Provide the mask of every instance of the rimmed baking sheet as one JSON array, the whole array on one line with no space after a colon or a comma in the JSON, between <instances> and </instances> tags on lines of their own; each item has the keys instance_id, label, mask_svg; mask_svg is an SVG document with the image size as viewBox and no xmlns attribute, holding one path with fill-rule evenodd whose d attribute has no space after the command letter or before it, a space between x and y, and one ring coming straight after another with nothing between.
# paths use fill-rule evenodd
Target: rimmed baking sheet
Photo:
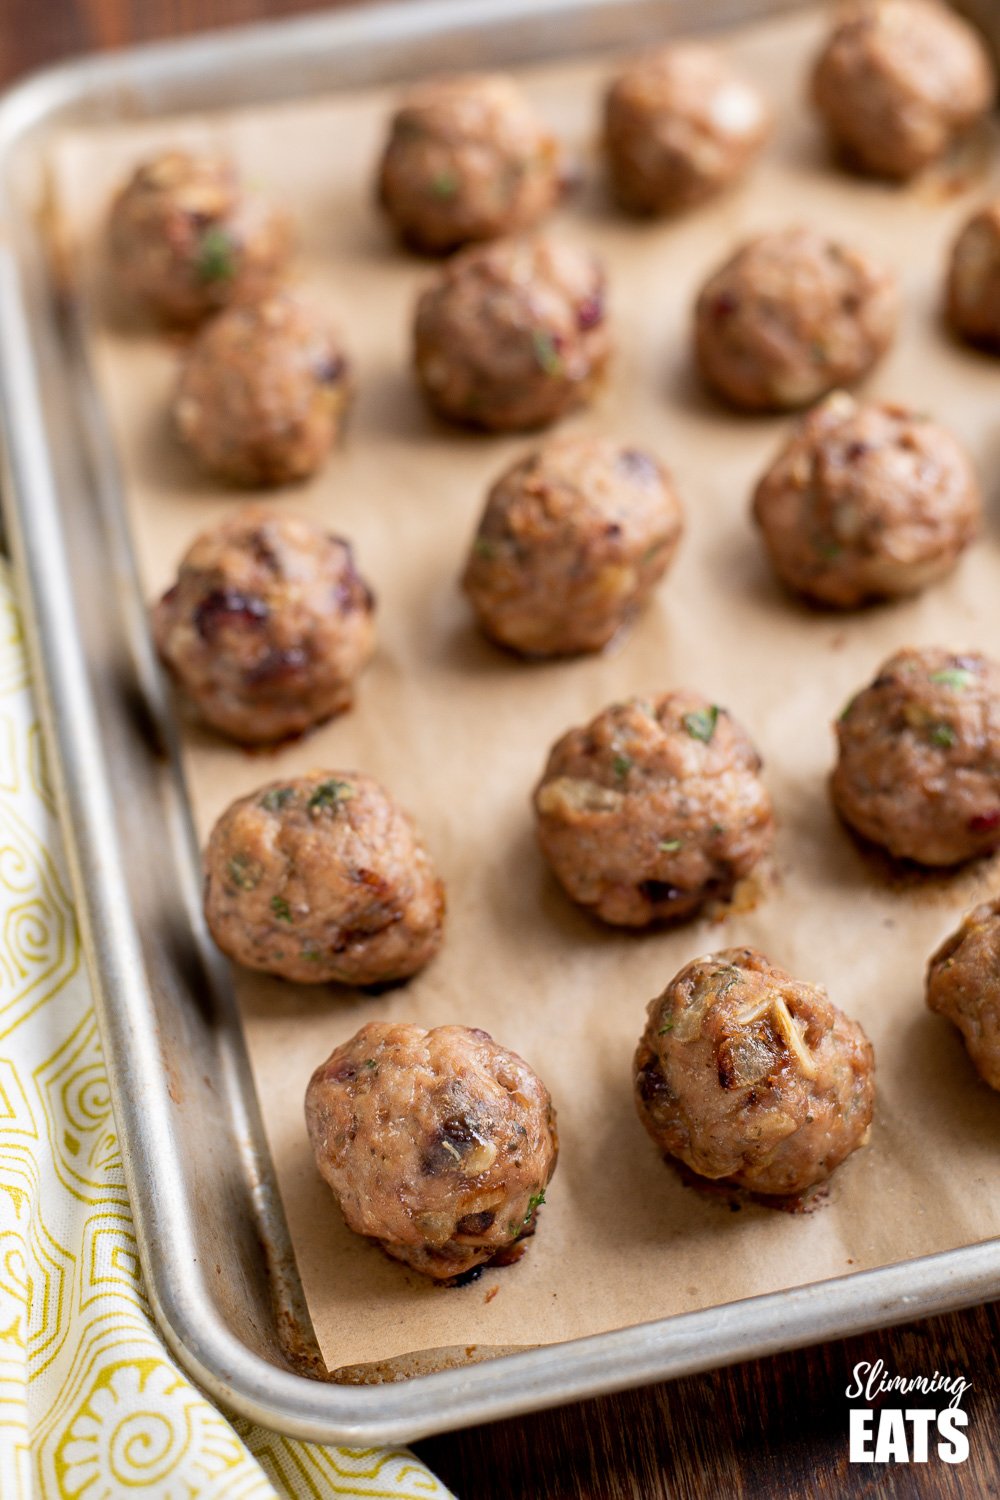
<instances>
[{"instance_id":1,"label":"rimmed baking sheet","mask_svg":"<svg viewBox=\"0 0 1000 1500\"><path fill-rule=\"evenodd\" d=\"M382 90L217 117L73 131L54 150L58 208L74 243L92 356L117 441L140 570L150 597L165 586L188 541L244 498L203 480L173 443L166 416L177 346L122 314L102 271L99 230L110 191L131 162L152 147L179 140L225 144L252 179L283 194L302 226L301 280L340 320L357 365L359 394L345 443L321 477L274 502L315 515L350 537L379 598L380 648L353 713L274 755L248 755L187 726L184 767L202 833L228 800L264 780L317 766L365 768L381 778L418 817L450 890L449 930L442 957L411 985L378 999L236 975L257 1087L310 1312L331 1370L443 1347L465 1350L555 1342L952 1248L1000 1234L995 1158L1000 1101L975 1079L956 1039L922 1008L924 958L965 907L1000 885L995 861L947 878L889 882L836 825L825 794L834 714L895 646L935 642L992 649L1000 622L1000 554L997 547L995 365L951 343L938 317L945 248L969 207L995 185L992 129L945 169L905 191L855 182L834 171L802 99L804 69L825 23L818 10L754 24L728 36L725 45L765 87L778 113L777 137L759 168L738 192L675 224L636 225L614 214L593 182L562 211L557 227L593 245L608 263L618 350L613 376L594 407L565 425L652 446L670 463L687 506L688 531L673 573L630 639L605 658L528 666L494 652L474 632L455 583L487 483L528 441L452 433L426 416L407 369L412 298L433 269L396 251L371 206L370 176L390 95ZM689 308L701 278L743 234L794 220L843 234L897 266L907 303L899 343L868 388L932 411L966 440L988 487L988 534L947 583L914 602L837 619L797 608L771 582L747 518L748 491L787 423L728 415L703 395L689 367ZM550 1084L559 1111L562 1157L535 1240L522 1263L453 1292L425 1284L349 1234L314 1170L303 1131L300 1096L313 1065L365 1020L379 1017L482 1025L527 1057ZM818 981L869 1030L879 1058L879 1103L871 1145L838 1172L828 1203L807 1217L726 1205L686 1187L659 1162L633 1114L628 1067L646 1001L691 955L749 941L795 972ZM552 738L610 701L682 682L700 686L743 719L763 752L780 822L775 868L752 909L664 934L613 934L573 911L554 887L533 847L528 798ZM595 176L591 142L606 61L523 70L525 86Z\"/></svg>"}]
</instances>

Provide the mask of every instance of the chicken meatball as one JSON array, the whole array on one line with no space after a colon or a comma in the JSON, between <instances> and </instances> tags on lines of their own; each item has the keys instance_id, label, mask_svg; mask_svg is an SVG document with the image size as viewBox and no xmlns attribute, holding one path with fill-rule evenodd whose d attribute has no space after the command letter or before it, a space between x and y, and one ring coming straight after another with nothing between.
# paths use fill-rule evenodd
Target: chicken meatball
<instances>
[{"instance_id":1,"label":"chicken meatball","mask_svg":"<svg viewBox=\"0 0 1000 1500\"><path fill-rule=\"evenodd\" d=\"M153 611L153 634L161 657L206 722L241 743L272 742L300 733L350 707L355 679L372 654L374 597L355 567L350 544L307 520L281 515L261 507L250 507L198 537L181 561L178 578Z\"/></svg>"},{"instance_id":2,"label":"chicken meatball","mask_svg":"<svg viewBox=\"0 0 1000 1500\"><path fill-rule=\"evenodd\" d=\"M348 364L338 337L322 315L298 297L288 293L274 293L262 299L233 305L202 329L183 366L173 407L178 437L205 471L225 481L250 486L274 486L307 478L322 465L335 441L349 394Z\"/></svg>"},{"instance_id":3,"label":"chicken meatball","mask_svg":"<svg viewBox=\"0 0 1000 1500\"><path fill-rule=\"evenodd\" d=\"M716 50L696 43L677 43L646 54L631 63L611 84L605 100L604 138L614 193L623 207L635 213L654 214L681 211L714 195L743 174L756 156L769 132L769 113L762 97Z\"/></svg>"},{"instance_id":4,"label":"chicken meatball","mask_svg":"<svg viewBox=\"0 0 1000 1500\"><path fill-rule=\"evenodd\" d=\"M178 324L193 324L229 304L235 297L261 293L284 271L291 254L291 229L286 216L242 189L234 163L223 157L170 149L139 165L112 203L109 225L109 247L113 273L119 285L161 319Z\"/></svg>"},{"instance_id":5,"label":"chicken meatball","mask_svg":"<svg viewBox=\"0 0 1000 1500\"><path fill-rule=\"evenodd\" d=\"M641 610L674 556L683 527L682 510L668 473L654 458L639 450L589 438L565 438L552 441L508 468L491 490L464 574L463 585L485 633L503 645L527 655L548 656L600 650Z\"/></svg>"},{"instance_id":6,"label":"chicken meatball","mask_svg":"<svg viewBox=\"0 0 1000 1500\"><path fill-rule=\"evenodd\" d=\"M1000 198L975 213L962 230L952 252L947 291L948 314L953 327L965 339L994 353L1000 352Z\"/></svg>"},{"instance_id":7,"label":"chicken meatball","mask_svg":"<svg viewBox=\"0 0 1000 1500\"><path fill-rule=\"evenodd\" d=\"M379 169L379 201L403 240L418 250L434 253L448 252L466 243L489 240L531 227L554 207L561 190L561 159L557 143L513 80L503 75L465 75L421 83L406 96L391 121L389 137Z\"/></svg>"},{"instance_id":8,"label":"chicken meatball","mask_svg":"<svg viewBox=\"0 0 1000 1500\"><path fill-rule=\"evenodd\" d=\"M363 986L399 981L416 973L434 957L442 938L445 892L412 821L373 778L356 772L317 771L299 777L276 780L233 802L214 825L205 854L205 916L215 942L234 962L299 983L338 983Z\"/></svg>"},{"instance_id":9,"label":"chicken meatball","mask_svg":"<svg viewBox=\"0 0 1000 1500\"><path fill-rule=\"evenodd\" d=\"M545 237L503 241L462 251L448 262L435 283L424 291L417 304L414 339L416 372L430 404L445 419L493 431L529 430L549 424L590 398L610 355L603 270L593 256L575 246Z\"/></svg>"},{"instance_id":10,"label":"chicken meatball","mask_svg":"<svg viewBox=\"0 0 1000 1500\"><path fill-rule=\"evenodd\" d=\"M861 836L885 848L892 856L930 866L952 866L1000 847L1000 665L977 653L954 654L939 648L905 649L885 663L875 680L848 704L837 725L839 756L831 784L833 801L842 818Z\"/></svg>"},{"instance_id":11,"label":"chicken meatball","mask_svg":"<svg viewBox=\"0 0 1000 1500\"><path fill-rule=\"evenodd\" d=\"M973 909L933 956L928 967L926 997L929 1008L953 1022L960 1032L973 1063L983 1080L994 1089L1000 1090L1000 900L996 899Z\"/></svg>"},{"instance_id":12,"label":"chicken meatball","mask_svg":"<svg viewBox=\"0 0 1000 1500\"><path fill-rule=\"evenodd\" d=\"M833 1005L822 987L795 979L752 948L734 948L689 962L648 1006L647 1023L634 1059L635 1102L643 1125L662 1152L683 1162L693 1173L769 1196L796 1196L826 1180L841 1162L867 1141L874 1105L874 1052L861 1027Z\"/></svg>"},{"instance_id":13,"label":"chicken meatball","mask_svg":"<svg viewBox=\"0 0 1000 1500\"><path fill-rule=\"evenodd\" d=\"M974 29L937 0L854 0L844 11L818 58L813 77L813 99L831 137L854 168L890 179L907 179L943 155L954 139L985 115L995 96L995 78L987 50Z\"/></svg>"},{"instance_id":14,"label":"chicken meatball","mask_svg":"<svg viewBox=\"0 0 1000 1500\"><path fill-rule=\"evenodd\" d=\"M916 592L951 572L963 550L976 538L983 508L978 481L965 451L948 431L926 417L891 404L863 404L838 391L807 415L756 488L753 511L775 571L789 588L822 605L846 608Z\"/></svg>"},{"instance_id":15,"label":"chicken meatball","mask_svg":"<svg viewBox=\"0 0 1000 1500\"><path fill-rule=\"evenodd\" d=\"M410 1024L368 1023L314 1072L304 1100L308 1130L319 1171L334 1193L350 1229L375 1241L387 1254L437 1281L450 1281L489 1263L504 1264L518 1258L534 1231L557 1158L556 1119L548 1091L526 1062L479 1029L447 1024L428 1031Z\"/></svg>"},{"instance_id":16,"label":"chicken meatball","mask_svg":"<svg viewBox=\"0 0 1000 1500\"><path fill-rule=\"evenodd\" d=\"M859 381L887 350L895 334L898 310L897 286L891 273L866 254L805 229L794 229L766 234L747 243L707 281L697 301L695 317L695 352L703 377L714 390L735 407L752 411L793 409L808 405L833 389Z\"/></svg>"},{"instance_id":17,"label":"chicken meatball","mask_svg":"<svg viewBox=\"0 0 1000 1500\"><path fill-rule=\"evenodd\" d=\"M726 711L690 691L675 691L648 701L633 699L605 710L584 727L572 729L555 744L534 797L539 845L561 884L573 900L609 924L634 927L689 918L710 898L726 898L769 849L774 834L771 801L758 775L762 761L746 733Z\"/></svg>"}]
</instances>

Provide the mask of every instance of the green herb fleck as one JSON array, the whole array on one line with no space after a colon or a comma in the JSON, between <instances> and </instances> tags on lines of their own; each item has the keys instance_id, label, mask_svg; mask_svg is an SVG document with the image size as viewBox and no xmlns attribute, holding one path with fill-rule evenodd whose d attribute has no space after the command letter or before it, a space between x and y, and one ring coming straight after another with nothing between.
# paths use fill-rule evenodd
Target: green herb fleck
<instances>
[{"instance_id":1,"label":"green herb fleck","mask_svg":"<svg viewBox=\"0 0 1000 1500\"><path fill-rule=\"evenodd\" d=\"M816 551L821 558L825 561L833 561L842 555L843 547L840 543L830 540L817 540L815 544Z\"/></svg>"},{"instance_id":2,"label":"green herb fleck","mask_svg":"<svg viewBox=\"0 0 1000 1500\"><path fill-rule=\"evenodd\" d=\"M523 1223L526 1225L530 1222L538 1208L546 1202L546 1195L544 1187L538 1194L532 1194L529 1198L528 1208Z\"/></svg>"},{"instance_id":3,"label":"green herb fleck","mask_svg":"<svg viewBox=\"0 0 1000 1500\"><path fill-rule=\"evenodd\" d=\"M690 736L707 744L712 740L720 712L719 706L713 705L708 709L689 712L684 715L682 721L685 729Z\"/></svg>"},{"instance_id":4,"label":"green herb fleck","mask_svg":"<svg viewBox=\"0 0 1000 1500\"><path fill-rule=\"evenodd\" d=\"M955 729L948 722L937 722L930 727L929 736L932 743L939 748L951 748L957 743L957 735Z\"/></svg>"},{"instance_id":5,"label":"green herb fleck","mask_svg":"<svg viewBox=\"0 0 1000 1500\"><path fill-rule=\"evenodd\" d=\"M363 1068L371 1070L375 1070L378 1066L376 1058L369 1058L364 1061Z\"/></svg>"},{"instance_id":6,"label":"green herb fleck","mask_svg":"<svg viewBox=\"0 0 1000 1500\"><path fill-rule=\"evenodd\" d=\"M674 1021L669 1021L660 1027L657 1034L661 1036L673 1031L675 1026Z\"/></svg>"},{"instance_id":7,"label":"green herb fleck","mask_svg":"<svg viewBox=\"0 0 1000 1500\"><path fill-rule=\"evenodd\" d=\"M452 171L446 169L439 172L431 180L430 185L431 191L435 197L445 200L455 197L459 190L460 183L456 174Z\"/></svg>"},{"instance_id":8,"label":"green herb fleck","mask_svg":"<svg viewBox=\"0 0 1000 1500\"><path fill-rule=\"evenodd\" d=\"M974 678L975 673L963 668L946 668L931 674L930 681L950 687L957 691L964 690Z\"/></svg>"},{"instance_id":9,"label":"green herb fleck","mask_svg":"<svg viewBox=\"0 0 1000 1500\"><path fill-rule=\"evenodd\" d=\"M681 849L683 841L679 838L675 838L660 841L658 845L659 851L666 853L675 853Z\"/></svg>"},{"instance_id":10,"label":"green herb fleck","mask_svg":"<svg viewBox=\"0 0 1000 1500\"><path fill-rule=\"evenodd\" d=\"M208 283L231 280L236 272L235 245L229 233L219 225L212 225L203 233L198 249L196 263L196 272L201 281Z\"/></svg>"},{"instance_id":11,"label":"green herb fleck","mask_svg":"<svg viewBox=\"0 0 1000 1500\"><path fill-rule=\"evenodd\" d=\"M643 554L641 560L644 565L651 562L663 549L667 544L668 539L662 538L648 547Z\"/></svg>"},{"instance_id":12,"label":"green herb fleck","mask_svg":"<svg viewBox=\"0 0 1000 1500\"><path fill-rule=\"evenodd\" d=\"M813 340L810 345L810 350L812 358L815 363L824 364L827 362L829 352L826 344L819 340Z\"/></svg>"},{"instance_id":13,"label":"green herb fleck","mask_svg":"<svg viewBox=\"0 0 1000 1500\"><path fill-rule=\"evenodd\" d=\"M485 559L491 559L495 557L497 551L495 543L489 539L478 535L473 542L473 551L475 555Z\"/></svg>"},{"instance_id":14,"label":"green herb fleck","mask_svg":"<svg viewBox=\"0 0 1000 1500\"><path fill-rule=\"evenodd\" d=\"M714 837L722 836L725 832L725 826L720 823L715 823L711 825L710 834Z\"/></svg>"},{"instance_id":15,"label":"green herb fleck","mask_svg":"<svg viewBox=\"0 0 1000 1500\"><path fill-rule=\"evenodd\" d=\"M322 956L320 952L315 950L304 949L301 954L302 959L308 962L317 963L321 961Z\"/></svg>"},{"instance_id":16,"label":"green herb fleck","mask_svg":"<svg viewBox=\"0 0 1000 1500\"><path fill-rule=\"evenodd\" d=\"M532 333L532 341L535 358L539 366L545 374L552 376L559 376L563 370L563 361L558 349L555 339L551 333L544 329L535 329Z\"/></svg>"},{"instance_id":17,"label":"green herb fleck","mask_svg":"<svg viewBox=\"0 0 1000 1500\"><path fill-rule=\"evenodd\" d=\"M270 812L277 812L295 797L295 788L290 786L271 788L259 800L259 806Z\"/></svg>"},{"instance_id":18,"label":"green herb fleck","mask_svg":"<svg viewBox=\"0 0 1000 1500\"><path fill-rule=\"evenodd\" d=\"M271 899L270 906L271 910L277 920L289 923L293 921L290 907L288 901L280 896L276 895Z\"/></svg>"},{"instance_id":19,"label":"green herb fleck","mask_svg":"<svg viewBox=\"0 0 1000 1500\"><path fill-rule=\"evenodd\" d=\"M621 754L616 754L613 759L612 763L615 776L620 780L624 780L627 776L633 765L633 761L628 756Z\"/></svg>"},{"instance_id":20,"label":"green herb fleck","mask_svg":"<svg viewBox=\"0 0 1000 1500\"><path fill-rule=\"evenodd\" d=\"M244 853L237 853L231 857L227 864L227 872L230 880L238 889L250 891L254 889L258 884L263 873L260 865Z\"/></svg>"},{"instance_id":21,"label":"green herb fleck","mask_svg":"<svg viewBox=\"0 0 1000 1500\"><path fill-rule=\"evenodd\" d=\"M309 812L315 815L328 808L336 810L339 805L353 797L355 788L349 783L334 778L321 783L310 797L307 806Z\"/></svg>"}]
</instances>

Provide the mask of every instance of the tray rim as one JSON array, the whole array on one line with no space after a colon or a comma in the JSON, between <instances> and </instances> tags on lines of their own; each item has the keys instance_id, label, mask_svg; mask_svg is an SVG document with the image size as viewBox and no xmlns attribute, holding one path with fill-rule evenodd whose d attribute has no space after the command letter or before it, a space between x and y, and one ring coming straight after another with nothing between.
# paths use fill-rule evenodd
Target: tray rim
<instances>
[{"instance_id":1,"label":"tray rim","mask_svg":"<svg viewBox=\"0 0 1000 1500\"><path fill-rule=\"evenodd\" d=\"M940 1313L993 1298L1000 1292L1000 1238L585 1338L522 1351L457 1369L361 1388L330 1384L275 1366L233 1333L208 1295L196 1262L167 1256L147 1233L153 1182L139 1170L150 1154L142 1132L158 1127L157 1149L170 1148L164 1120L144 1121L126 1079L150 1082L157 1055L137 1031L135 1007L146 1004L142 956L129 910L129 887L114 829L114 795L74 613L72 572L61 531L59 485L49 449L34 332L10 218L15 211L0 181L0 446L5 510L29 648L105 1052L141 1261L158 1326L179 1363L218 1403L261 1424L310 1441L376 1445L497 1419ZM20 81L0 97L0 180L18 145L78 108L131 109L137 91L210 86L236 53L259 68L279 50L286 65L358 48L393 51L448 35L523 25L569 29L582 19L655 10L648 0L417 0L263 24L67 61ZM739 0L718 0L708 19L704 3L697 21L723 24L747 9ZM757 0L757 13L794 9L796 0ZM183 1182L183 1162L167 1163ZM670 21L680 7L659 5ZM187 95L175 108L197 108Z\"/></svg>"}]
</instances>

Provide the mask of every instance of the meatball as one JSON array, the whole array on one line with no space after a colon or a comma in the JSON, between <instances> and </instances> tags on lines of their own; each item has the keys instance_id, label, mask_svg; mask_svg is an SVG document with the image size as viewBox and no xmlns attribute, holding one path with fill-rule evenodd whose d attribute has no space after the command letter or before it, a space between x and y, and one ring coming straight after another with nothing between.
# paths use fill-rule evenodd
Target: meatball
<instances>
[{"instance_id":1,"label":"meatball","mask_svg":"<svg viewBox=\"0 0 1000 1500\"><path fill-rule=\"evenodd\" d=\"M893 275L867 255L803 228L765 234L747 243L709 279L698 298L695 317L695 352L706 382L732 405L747 410L783 410L806 406L838 386L853 384L865 375L889 347L896 332L898 293Z\"/></svg>"},{"instance_id":2,"label":"meatball","mask_svg":"<svg viewBox=\"0 0 1000 1500\"><path fill-rule=\"evenodd\" d=\"M182 442L207 473L233 483L254 486L278 485L307 478L322 465L335 441L349 393L348 365L339 338L321 315L297 296L282 292L231 307L210 322L195 341L182 368L174 405L175 426Z\"/></svg>"},{"instance_id":3,"label":"meatball","mask_svg":"<svg viewBox=\"0 0 1000 1500\"><path fill-rule=\"evenodd\" d=\"M857 169L886 178L907 179L944 154L956 136L968 129L987 112L995 96L995 79L986 48L974 29L947 7L932 0L857 0L846 8L818 58L813 77L813 99L833 140Z\"/></svg>"},{"instance_id":4,"label":"meatball","mask_svg":"<svg viewBox=\"0 0 1000 1500\"><path fill-rule=\"evenodd\" d=\"M288 217L243 190L234 164L224 157L170 149L139 165L112 203L109 224L109 248L113 273L119 285L161 319L180 324L195 323L230 303L235 297L261 293L283 272L291 256L291 234Z\"/></svg>"},{"instance_id":5,"label":"meatball","mask_svg":"<svg viewBox=\"0 0 1000 1500\"><path fill-rule=\"evenodd\" d=\"M964 227L954 246L950 266L947 293L948 314L953 327L965 339L995 353L1000 351L1000 198L976 212Z\"/></svg>"},{"instance_id":6,"label":"meatball","mask_svg":"<svg viewBox=\"0 0 1000 1500\"><path fill-rule=\"evenodd\" d=\"M769 112L760 94L713 48L693 43L680 43L658 49L633 61L611 84L605 100L604 138L614 193L624 209L643 214L670 213L691 207L720 191L744 173L758 153L770 130Z\"/></svg>"},{"instance_id":7,"label":"meatball","mask_svg":"<svg viewBox=\"0 0 1000 1500\"><path fill-rule=\"evenodd\" d=\"M418 250L434 253L447 252L467 243L488 240L529 228L552 209L561 191L561 155L556 141L512 79L502 75L465 75L425 82L409 92L392 118L389 137L380 166L378 190L382 206L403 240Z\"/></svg>"},{"instance_id":8,"label":"meatball","mask_svg":"<svg viewBox=\"0 0 1000 1500\"><path fill-rule=\"evenodd\" d=\"M529 430L549 424L589 399L610 357L610 339L606 321L604 275L599 264L589 253L546 236L470 248L453 257L418 301L414 331L416 372L430 404L441 417L493 431Z\"/></svg>"},{"instance_id":9,"label":"meatball","mask_svg":"<svg viewBox=\"0 0 1000 1500\"><path fill-rule=\"evenodd\" d=\"M502 1265L520 1257L526 1239L533 1234L557 1158L556 1118L548 1091L526 1062L479 1029L447 1024L428 1031L410 1024L368 1023L314 1072L305 1095L306 1118L317 1166L336 1197L349 1228L374 1240L387 1254L435 1280L448 1281L492 1262Z\"/></svg>"},{"instance_id":10,"label":"meatball","mask_svg":"<svg viewBox=\"0 0 1000 1500\"><path fill-rule=\"evenodd\" d=\"M939 648L905 649L885 663L875 680L849 703L836 726L840 753L831 784L833 801L842 818L863 837L885 848L891 855L929 866L952 866L1000 847L1000 665L977 653L954 654Z\"/></svg>"},{"instance_id":11,"label":"meatball","mask_svg":"<svg viewBox=\"0 0 1000 1500\"><path fill-rule=\"evenodd\" d=\"M272 742L296 735L350 707L355 679L369 659L374 645L373 595L355 568L351 546L308 520L281 515L261 507L250 507L199 536L182 559L177 580L153 610L153 633L160 655L207 723L242 743Z\"/></svg>"},{"instance_id":12,"label":"meatball","mask_svg":"<svg viewBox=\"0 0 1000 1500\"><path fill-rule=\"evenodd\" d=\"M491 490L462 580L484 632L503 645L528 655L547 656L600 650L640 611L673 559L683 528L682 510L668 473L655 459L641 451L601 440L563 437L552 441L508 468Z\"/></svg>"},{"instance_id":13,"label":"meatball","mask_svg":"<svg viewBox=\"0 0 1000 1500\"><path fill-rule=\"evenodd\" d=\"M658 1147L702 1177L721 1181L769 1196L799 1195L823 1181L868 1138L874 1105L874 1052L861 1027L832 1004L823 987L797 980L751 948L734 948L689 962L648 1006L647 1023L634 1059L635 1101L641 1121Z\"/></svg>"},{"instance_id":14,"label":"meatball","mask_svg":"<svg viewBox=\"0 0 1000 1500\"><path fill-rule=\"evenodd\" d=\"M746 733L727 712L692 691L676 691L648 701L636 699L609 707L583 728L572 729L555 744L534 797L538 842L554 873L572 899L610 924L634 927L689 918L708 898L726 898L769 849L774 832L770 798L758 776L762 761Z\"/></svg>"},{"instance_id":15,"label":"meatball","mask_svg":"<svg viewBox=\"0 0 1000 1500\"><path fill-rule=\"evenodd\" d=\"M753 510L774 569L785 585L819 604L845 608L913 593L948 574L977 534L982 507L979 485L968 457L951 433L930 419L892 404L862 404L841 391L828 398L804 418L756 489Z\"/></svg>"},{"instance_id":16,"label":"meatball","mask_svg":"<svg viewBox=\"0 0 1000 1500\"><path fill-rule=\"evenodd\" d=\"M210 931L220 949L239 964L301 983L339 983L361 986L394 982L415 974L433 958L441 943L445 892L412 821L373 778L356 772L315 771L304 776L277 780L232 803L214 825L205 854L205 914Z\"/></svg>"},{"instance_id":17,"label":"meatball","mask_svg":"<svg viewBox=\"0 0 1000 1500\"><path fill-rule=\"evenodd\" d=\"M984 1081L994 1089L1000 1090L1000 898L974 908L933 956L928 966L926 995L929 1008L951 1020L959 1030L975 1067Z\"/></svg>"}]
</instances>

